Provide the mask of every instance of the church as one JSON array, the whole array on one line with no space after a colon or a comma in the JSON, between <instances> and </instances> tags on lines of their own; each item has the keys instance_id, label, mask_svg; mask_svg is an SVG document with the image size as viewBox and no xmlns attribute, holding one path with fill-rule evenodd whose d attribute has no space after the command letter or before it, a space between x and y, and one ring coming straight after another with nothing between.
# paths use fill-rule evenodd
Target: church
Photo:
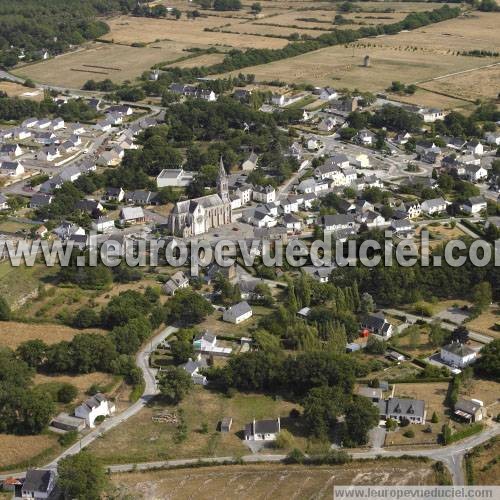
<instances>
[{"instance_id":1,"label":"church","mask_svg":"<svg viewBox=\"0 0 500 500\"><path fill-rule=\"evenodd\" d=\"M169 217L168 228L171 234L186 238L203 234L212 228L216 228L232 222L232 210L229 196L228 181L227 174L221 157L217 181L217 194L213 194L193 199L177 202L172 211Z\"/></svg>"}]
</instances>

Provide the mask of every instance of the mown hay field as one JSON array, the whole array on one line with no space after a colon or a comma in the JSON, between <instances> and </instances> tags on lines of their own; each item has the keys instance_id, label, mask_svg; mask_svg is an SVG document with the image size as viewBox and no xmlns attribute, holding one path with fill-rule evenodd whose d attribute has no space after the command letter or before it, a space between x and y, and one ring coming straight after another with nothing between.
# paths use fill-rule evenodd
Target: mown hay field
<instances>
[{"instance_id":1,"label":"mown hay field","mask_svg":"<svg viewBox=\"0 0 500 500\"><path fill-rule=\"evenodd\" d=\"M441 58L431 57L426 53L400 49L396 47L364 47L363 46L337 46L325 48L295 57L267 64L245 68L245 72L255 74L258 80L268 81L279 77L281 81L300 83L311 83L317 85L329 85L339 88L344 87L369 91L380 91L388 88L393 80L409 83L432 79L437 76L472 68L496 61L492 58L477 58L461 56L449 56ZM370 55L371 66L366 68L362 66L364 55Z\"/></svg>"},{"instance_id":2,"label":"mown hay field","mask_svg":"<svg viewBox=\"0 0 500 500\"><path fill-rule=\"evenodd\" d=\"M219 498L260 499L272 498L277 499L306 498L327 499L332 498L334 485L375 485L379 484L396 485L410 485L437 484L430 464L409 460L387 461L381 460L338 466L320 466L314 467L266 464L235 466L204 467L199 469L167 470L118 474L111 476L113 483L124 496L129 495L135 498L168 498L172 500L189 498L206 499Z\"/></svg>"}]
</instances>

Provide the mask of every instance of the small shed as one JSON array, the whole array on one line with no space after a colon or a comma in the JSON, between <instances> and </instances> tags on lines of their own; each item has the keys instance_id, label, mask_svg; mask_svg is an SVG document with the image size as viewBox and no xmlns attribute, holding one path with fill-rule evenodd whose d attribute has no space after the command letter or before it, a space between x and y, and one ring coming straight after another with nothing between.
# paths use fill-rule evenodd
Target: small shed
<instances>
[{"instance_id":1,"label":"small shed","mask_svg":"<svg viewBox=\"0 0 500 500\"><path fill-rule=\"evenodd\" d=\"M226 433L230 431L232 424L232 418L230 417L225 417L221 420L220 427L220 431L224 433Z\"/></svg>"}]
</instances>

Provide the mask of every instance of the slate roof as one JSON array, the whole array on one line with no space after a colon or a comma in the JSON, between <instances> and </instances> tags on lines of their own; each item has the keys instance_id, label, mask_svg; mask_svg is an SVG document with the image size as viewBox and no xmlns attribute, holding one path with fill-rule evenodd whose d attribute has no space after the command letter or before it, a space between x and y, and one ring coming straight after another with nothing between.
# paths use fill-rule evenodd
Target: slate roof
<instances>
[{"instance_id":1,"label":"slate roof","mask_svg":"<svg viewBox=\"0 0 500 500\"><path fill-rule=\"evenodd\" d=\"M26 476L22 488L25 491L47 492L48 487L50 482L53 471L44 469L32 469L27 471Z\"/></svg>"}]
</instances>

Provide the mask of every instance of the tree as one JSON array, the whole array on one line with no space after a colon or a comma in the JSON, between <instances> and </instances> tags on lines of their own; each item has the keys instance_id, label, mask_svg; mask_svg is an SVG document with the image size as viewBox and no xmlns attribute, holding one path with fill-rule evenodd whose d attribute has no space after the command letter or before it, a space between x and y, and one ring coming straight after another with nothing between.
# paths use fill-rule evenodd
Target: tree
<instances>
[{"instance_id":1,"label":"tree","mask_svg":"<svg viewBox=\"0 0 500 500\"><path fill-rule=\"evenodd\" d=\"M438 417L435 411L434 411L431 417L431 422L434 423L438 423L439 421Z\"/></svg>"},{"instance_id":2,"label":"tree","mask_svg":"<svg viewBox=\"0 0 500 500\"><path fill-rule=\"evenodd\" d=\"M373 298L369 293L366 292L362 294L360 304L360 312L364 314L367 314L373 312L375 308L375 304Z\"/></svg>"},{"instance_id":3,"label":"tree","mask_svg":"<svg viewBox=\"0 0 500 500\"><path fill-rule=\"evenodd\" d=\"M292 434L287 430L286 429L282 429L279 433L276 439L275 443L275 447L279 449L289 449L293 447L294 445L294 438Z\"/></svg>"},{"instance_id":4,"label":"tree","mask_svg":"<svg viewBox=\"0 0 500 500\"><path fill-rule=\"evenodd\" d=\"M384 354L386 349L386 346L384 341L380 340L373 336L369 336L366 346L365 351L371 354Z\"/></svg>"},{"instance_id":5,"label":"tree","mask_svg":"<svg viewBox=\"0 0 500 500\"><path fill-rule=\"evenodd\" d=\"M194 351L192 343L188 341L180 340L175 340L170 342L170 348L174 363L177 365L182 364L187 362L189 358L194 358Z\"/></svg>"},{"instance_id":6,"label":"tree","mask_svg":"<svg viewBox=\"0 0 500 500\"><path fill-rule=\"evenodd\" d=\"M447 342L450 337L450 332L441 327L440 321L433 321L430 327L429 338L430 342L434 347L438 347L443 345Z\"/></svg>"},{"instance_id":7,"label":"tree","mask_svg":"<svg viewBox=\"0 0 500 500\"><path fill-rule=\"evenodd\" d=\"M202 322L213 310L212 305L203 297L194 291L187 289L183 289L176 292L175 296L172 299L168 301L165 307L166 311L166 323L173 323L178 322L184 325L192 325Z\"/></svg>"},{"instance_id":8,"label":"tree","mask_svg":"<svg viewBox=\"0 0 500 500\"><path fill-rule=\"evenodd\" d=\"M19 345L16 352L19 357L31 367L36 369L40 367L45 360L47 351L47 345L42 340L38 339L34 339L23 342Z\"/></svg>"},{"instance_id":9,"label":"tree","mask_svg":"<svg viewBox=\"0 0 500 500\"><path fill-rule=\"evenodd\" d=\"M386 421L386 429L389 431L393 431L397 429L398 425L398 424L397 420L390 418L389 417Z\"/></svg>"},{"instance_id":10,"label":"tree","mask_svg":"<svg viewBox=\"0 0 500 500\"><path fill-rule=\"evenodd\" d=\"M481 312L492 303L492 288L490 283L483 281L475 286L473 289L473 302L477 311Z\"/></svg>"},{"instance_id":11,"label":"tree","mask_svg":"<svg viewBox=\"0 0 500 500\"><path fill-rule=\"evenodd\" d=\"M0 296L0 321L9 321L11 317L11 312L9 304L7 302L4 297Z\"/></svg>"},{"instance_id":12,"label":"tree","mask_svg":"<svg viewBox=\"0 0 500 500\"><path fill-rule=\"evenodd\" d=\"M65 499L92 500L99 500L107 482L104 468L98 459L86 451L61 459L58 465L58 484Z\"/></svg>"},{"instance_id":13,"label":"tree","mask_svg":"<svg viewBox=\"0 0 500 500\"><path fill-rule=\"evenodd\" d=\"M67 383L63 383L57 392L57 401L65 404L69 403L75 399L78 394L78 390L73 384Z\"/></svg>"},{"instance_id":14,"label":"tree","mask_svg":"<svg viewBox=\"0 0 500 500\"><path fill-rule=\"evenodd\" d=\"M262 7L260 3L258 2L256 2L251 5L251 11L254 15L258 15L262 10Z\"/></svg>"},{"instance_id":15,"label":"tree","mask_svg":"<svg viewBox=\"0 0 500 500\"><path fill-rule=\"evenodd\" d=\"M453 341L457 341L461 343L466 343L469 339L469 333L466 327L464 326L460 326L453 330L452 335L452 339Z\"/></svg>"},{"instance_id":16,"label":"tree","mask_svg":"<svg viewBox=\"0 0 500 500\"><path fill-rule=\"evenodd\" d=\"M342 413L345 403L346 396L340 388L334 387L323 386L311 389L308 395L303 402L304 411L303 415L305 424L308 431L311 435L322 438L326 438L334 424L336 423L338 416Z\"/></svg>"},{"instance_id":17,"label":"tree","mask_svg":"<svg viewBox=\"0 0 500 500\"><path fill-rule=\"evenodd\" d=\"M192 386L192 381L190 375L182 368L168 366L160 372L159 377L158 384L162 398L169 404L178 404L187 394Z\"/></svg>"},{"instance_id":18,"label":"tree","mask_svg":"<svg viewBox=\"0 0 500 500\"><path fill-rule=\"evenodd\" d=\"M482 348L481 352L481 356L474 366L476 372L484 376L493 380L500 381L500 339L496 339Z\"/></svg>"},{"instance_id":19,"label":"tree","mask_svg":"<svg viewBox=\"0 0 500 500\"><path fill-rule=\"evenodd\" d=\"M345 413L345 419L348 439L352 444L357 445L365 444L368 440L368 432L379 423L379 415L378 408L367 398L355 396L350 404L348 404Z\"/></svg>"}]
</instances>

